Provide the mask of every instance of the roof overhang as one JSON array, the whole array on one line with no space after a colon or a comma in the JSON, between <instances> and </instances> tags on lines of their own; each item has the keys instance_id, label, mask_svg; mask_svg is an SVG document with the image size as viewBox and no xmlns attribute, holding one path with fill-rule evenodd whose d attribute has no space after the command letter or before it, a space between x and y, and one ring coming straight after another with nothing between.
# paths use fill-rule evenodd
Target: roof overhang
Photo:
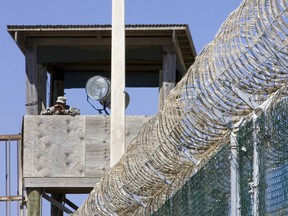
<instances>
[{"instance_id":1,"label":"roof overhang","mask_svg":"<svg viewBox=\"0 0 288 216\"><path fill-rule=\"evenodd\" d=\"M108 71L110 70L111 54L111 37L112 25L8 25L7 30L25 56L27 50L32 44L37 46L37 59L38 63L48 64L63 68L68 73L78 76L74 81L79 81L79 74L84 71L93 73L97 68L98 74L102 73L107 76ZM126 71L132 73L137 71L137 76L143 75L143 83L145 79L147 82L140 85L149 87L158 86L158 83L148 83L152 76L155 78L162 66L163 46L168 46L172 44L177 54L177 69L183 75L194 61L196 56L196 52L188 25L184 24L171 25L126 25L125 38L126 36ZM66 82L68 88L77 87L75 83ZM128 86L139 85L137 84L130 85L128 81Z\"/></svg>"}]
</instances>

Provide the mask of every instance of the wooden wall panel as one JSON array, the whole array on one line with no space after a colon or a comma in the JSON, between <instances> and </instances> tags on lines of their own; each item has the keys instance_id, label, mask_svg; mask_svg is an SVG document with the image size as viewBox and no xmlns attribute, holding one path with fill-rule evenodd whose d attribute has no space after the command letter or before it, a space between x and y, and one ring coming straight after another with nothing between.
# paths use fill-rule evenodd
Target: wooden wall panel
<instances>
[{"instance_id":1,"label":"wooden wall panel","mask_svg":"<svg viewBox=\"0 0 288 216\"><path fill-rule=\"evenodd\" d=\"M78 116L74 117L70 116L52 116L28 115L24 117L24 155L23 159L24 165L24 183L29 184L29 187L39 187L40 182L35 179L42 179L42 182L47 186L55 185L55 187L63 187L63 183L57 183L57 178L62 179L75 179L81 184L77 179L95 178L98 179L104 175L110 168L110 116ZM126 116L126 145L135 137L142 126L151 117L143 116ZM75 185L77 188L79 185Z\"/></svg>"},{"instance_id":2,"label":"wooden wall panel","mask_svg":"<svg viewBox=\"0 0 288 216\"><path fill-rule=\"evenodd\" d=\"M99 176L99 175L103 176L106 171L110 168L110 117L106 116L86 116L85 124L86 128L85 132L86 148L85 152L86 156L85 172L87 177L94 176Z\"/></svg>"},{"instance_id":3,"label":"wooden wall panel","mask_svg":"<svg viewBox=\"0 0 288 216\"><path fill-rule=\"evenodd\" d=\"M126 150L128 145L129 146L130 143L138 133L143 125L149 120L151 116L126 116Z\"/></svg>"},{"instance_id":4,"label":"wooden wall panel","mask_svg":"<svg viewBox=\"0 0 288 216\"><path fill-rule=\"evenodd\" d=\"M26 129L30 131L28 134L24 133L24 170L31 170L31 172L24 172L24 176L43 177L79 177L84 176L85 152L84 117L58 116L33 116L33 121L31 122L32 130L28 128ZM26 116L24 122L24 128L29 127L25 122L29 122L31 117ZM33 167L26 168L26 162L32 158L33 162L34 163L28 162L28 164ZM25 150L30 148L30 152ZM31 140L28 144L27 140ZM29 137L30 134L33 138ZM31 151L33 156L31 156Z\"/></svg>"},{"instance_id":5,"label":"wooden wall panel","mask_svg":"<svg viewBox=\"0 0 288 216\"><path fill-rule=\"evenodd\" d=\"M35 131L34 126L36 126L34 123L34 116L32 115L30 116L25 116L24 119L24 126L23 130L24 134L24 143L23 150L24 154L23 163L23 176L35 176L33 163L34 159L34 149L35 135L34 137Z\"/></svg>"}]
</instances>

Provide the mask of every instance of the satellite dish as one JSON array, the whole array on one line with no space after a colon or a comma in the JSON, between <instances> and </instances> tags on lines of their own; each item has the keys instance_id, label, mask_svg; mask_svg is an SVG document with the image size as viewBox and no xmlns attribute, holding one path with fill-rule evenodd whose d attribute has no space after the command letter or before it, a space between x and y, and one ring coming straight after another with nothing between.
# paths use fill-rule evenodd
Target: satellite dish
<instances>
[{"instance_id":1,"label":"satellite dish","mask_svg":"<svg viewBox=\"0 0 288 216\"><path fill-rule=\"evenodd\" d=\"M104 108L109 108L110 110L111 100L111 83L109 79L105 77L97 75L91 78L87 81L85 90L88 97L99 102ZM125 94L125 110L128 106L130 101L130 97L128 93L126 91Z\"/></svg>"}]
</instances>

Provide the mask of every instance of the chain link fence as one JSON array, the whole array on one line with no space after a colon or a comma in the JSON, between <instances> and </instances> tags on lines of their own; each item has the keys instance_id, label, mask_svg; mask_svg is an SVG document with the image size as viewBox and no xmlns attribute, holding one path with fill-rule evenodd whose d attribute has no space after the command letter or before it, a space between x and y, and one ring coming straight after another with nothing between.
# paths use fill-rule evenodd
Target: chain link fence
<instances>
[{"instance_id":1,"label":"chain link fence","mask_svg":"<svg viewBox=\"0 0 288 216\"><path fill-rule=\"evenodd\" d=\"M229 156L230 151L229 150L228 145L225 145L213 158L203 167L189 180L186 183L181 190L177 191L175 195L171 198L165 202L165 203L157 212L152 215L157 216L164 216L175 215L179 216L196 215L217 215L221 216L229 214L230 186L230 182L229 175L230 171Z\"/></svg>"},{"instance_id":2,"label":"chain link fence","mask_svg":"<svg viewBox=\"0 0 288 216\"><path fill-rule=\"evenodd\" d=\"M253 208L256 208L257 215L288 215L288 97L284 97L280 102L277 100L272 103L270 107L258 116L254 125L252 117L239 129L237 137L238 144L239 162L240 210L241 214L246 216L253 215ZM230 154L229 140L195 175L193 175L188 182L170 198L163 205L153 216L164 216L210 215L217 216L230 215L231 200L230 189ZM253 132L256 132L256 138L258 155L259 185L253 178L255 153ZM258 190L258 194L255 201L254 194ZM282 94L288 91L286 87Z\"/></svg>"}]
</instances>

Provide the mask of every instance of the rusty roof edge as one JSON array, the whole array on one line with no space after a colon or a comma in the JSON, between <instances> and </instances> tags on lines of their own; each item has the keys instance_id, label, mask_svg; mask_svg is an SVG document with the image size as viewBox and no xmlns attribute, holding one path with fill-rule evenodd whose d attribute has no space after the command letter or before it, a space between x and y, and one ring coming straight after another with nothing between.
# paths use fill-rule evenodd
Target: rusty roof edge
<instances>
[{"instance_id":1,"label":"rusty roof edge","mask_svg":"<svg viewBox=\"0 0 288 216\"><path fill-rule=\"evenodd\" d=\"M104 24L106 25L7 25L7 29L9 32L18 31L61 31L65 30L66 31L87 30L112 30L112 25L108 25ZM178 30L186 30L188 28L188 24L127 24L126 26L126 30Z\"/></svg>"}]
</instances>

